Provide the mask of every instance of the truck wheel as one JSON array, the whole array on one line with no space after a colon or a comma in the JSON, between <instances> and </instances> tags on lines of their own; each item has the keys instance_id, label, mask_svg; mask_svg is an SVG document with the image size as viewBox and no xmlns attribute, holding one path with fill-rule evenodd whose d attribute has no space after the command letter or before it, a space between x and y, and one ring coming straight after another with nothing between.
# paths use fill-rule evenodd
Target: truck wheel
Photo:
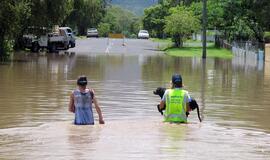
<instances>
[{"instance_id":1,"label":"truck wheel","mask_svg":"<svg viewBox=\"0 0 270 160\"><path fill-rule=\"evenodd\" d=\"M52 53L56 52L56 44L54 43L52 43L49 48L49 52Z\"/></svg>"},{"instance_id":2,"label":"truck wheel","mask_svg":"<svg viewBox=\"0 0 270 160\"><path fill-rule=\"evenodd\" d=\"M65 48L67 51L69 49L69 45L71 44L67 44Z\"/></svg>"},{"instance_id":3,"label":"truck wheel","mask_svg":"<svg viewBox=\"0 0 270 160\"><path fill-rule=\"evenodd\" d=\"M71 48L74 48L75 47L75 43L73 43L71 42L70 46L71 44Z\"/></svg>"},{"instance_id":4,"label":"truck wheel","mask_svg":"<svg viewBox=\"0 0 270 160\"><path fill-rule=\"evenodd\" d=\"M32 44L31 51L34 52L38 52L40 48L38 43L36 42Z\"/></svg>"}]
</instances>

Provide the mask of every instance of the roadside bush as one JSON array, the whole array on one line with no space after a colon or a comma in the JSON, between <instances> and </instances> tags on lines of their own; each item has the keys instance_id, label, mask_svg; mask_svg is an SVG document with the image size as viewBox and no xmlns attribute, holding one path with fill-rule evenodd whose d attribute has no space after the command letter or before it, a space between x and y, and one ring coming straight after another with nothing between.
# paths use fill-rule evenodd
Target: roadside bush
<instances>
[{"instance_id":1,"label":"roadside bush","mask_svg":"<svg viewBox=\"0 0 270 160\"><path fill-rule=\"evenodd\" d=\"M99 35L102 37L107 37L110 31L110 26L112 26L108 23L100 23L98 26Z\"/></svg>"},{"instance_id":2,"label":"roadside bush","mask_svg":"<svg viewBox=\"0 0 270 160\"><path fill-rule=\"evenodd\" d=\"M6 61L10 59L11 52L13 51L14 45L14 40L4 40L3 45L3 47L0 52L3 51L3 53L0 53L0 62Z\"/></svg>"},{"instance_id":3,"label":"roadside bush","mask_svg":"<svg viewBox=\"0 0 270 160\"><path fill-rule=\"evenodd\" d=\"M130 38L137 38L137 35L136 34L132 34L131 33Z\"/></svg>"},{"instance_id":4,"label":"roadside bush","mask_svg":"<svg viewBox=\"0 0 270 160\"><path fill-rule=\"evenodd\" d=\"M4 43L4 50L6 51L6 55L9 55L11 51L12 53L14 46L14 40L5 40Z\"/></svg>"}]
</instances>

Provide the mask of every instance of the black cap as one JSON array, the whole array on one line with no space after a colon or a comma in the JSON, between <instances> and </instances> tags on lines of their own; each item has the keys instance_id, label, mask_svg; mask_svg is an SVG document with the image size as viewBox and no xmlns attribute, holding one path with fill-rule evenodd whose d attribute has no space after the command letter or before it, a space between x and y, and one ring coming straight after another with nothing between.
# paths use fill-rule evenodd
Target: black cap
<instances>
[{"instance_id":1,"label":"black cap","mask_svg":"<svg viewBox=\"0 0 270 160\"><path fill-rule=\"evenodd\" d=\"M172 83L174 83L174 84L182 82L182 78L180 74L174 74L172 77Z\"/></svg>"},{"instance_id":2,"label":"black cap","mask_svg":"<svg viewBox=\"0 0 270 160\"><path fill-rule=\"evenodd\" d=\"M87 77L85 76L80 76L77 80L77 84L81 86L86 86L87 84Z\"/></svg>"}]
</instances>

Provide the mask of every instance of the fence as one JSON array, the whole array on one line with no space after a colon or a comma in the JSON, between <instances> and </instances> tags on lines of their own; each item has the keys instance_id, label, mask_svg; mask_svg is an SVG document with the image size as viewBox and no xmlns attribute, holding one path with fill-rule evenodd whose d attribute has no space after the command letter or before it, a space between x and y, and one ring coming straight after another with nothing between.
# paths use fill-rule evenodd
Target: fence
<instances>
[{"instance_id":1,"label":"fence","mask_svg":"<svg viewBox=\"0 0 270 160\"><path fill-rule=\"evenodd\" d=\"M235 65L242 65L246 66L253 67L257 68L258 70L262 70L265 57L265 47L264 49L265 44L263 43L254 42L248 41L235 41L231 43L227 42L227 41L220 38L221 37L216 37L216 41L215 42L216 46L217 46L231 50L235 57L233 61L234 64L235 62Z\"/></svg>"},{"instance_id":2,"label":"fence","mask_svg":"<svg viewBox=\"0 0 270 160\"><path fill-rule=\"evenodd\" d=\"M232 48L231 48L234 55L240 57L244 57L248 59L255 60L263 61L264 59L264 43L252 42L249 41L245 42L236 42L236 41L231 44Z\"/></svg>"},{"instance_id":3,"label":"fence","mask_svg":"<svg viewBox=\"0 0 270 160\"><path fill-rule=\"evenodd\" d=\"M231 50L234 55L239 57L243 57L250 58L256 60L264 60L264 48L265 44L263 43L254 42L248 41L235 41L231 43L228 42L219 37L216 37L215 45L219 47L224 48Z\"/></svg>"}]
</instances>

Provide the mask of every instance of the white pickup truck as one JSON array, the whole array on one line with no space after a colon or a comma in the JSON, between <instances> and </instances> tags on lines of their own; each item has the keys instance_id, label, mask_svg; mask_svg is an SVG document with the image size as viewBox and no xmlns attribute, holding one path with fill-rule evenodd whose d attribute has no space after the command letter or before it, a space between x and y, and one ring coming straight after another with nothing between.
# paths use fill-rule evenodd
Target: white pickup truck
<instances>
[{"instance_id":1,"label":"white pickup truck","mask_svg":"<svg viewBox=\"0 0 270 160\"><path fill-rule=\"evenodd\" d=\"M30 49L31 49L32 52L37 52L41 49L46 49L50 52L54 52L58 50L67 50L67 49L75 47L75 38L72 31L69 27L60 27L60 28L55 31L56 32L49 33L39 36L35 36L32 34L27 34L23 36L24 42L24 47Z\"/></svg>"}]
</instances>

